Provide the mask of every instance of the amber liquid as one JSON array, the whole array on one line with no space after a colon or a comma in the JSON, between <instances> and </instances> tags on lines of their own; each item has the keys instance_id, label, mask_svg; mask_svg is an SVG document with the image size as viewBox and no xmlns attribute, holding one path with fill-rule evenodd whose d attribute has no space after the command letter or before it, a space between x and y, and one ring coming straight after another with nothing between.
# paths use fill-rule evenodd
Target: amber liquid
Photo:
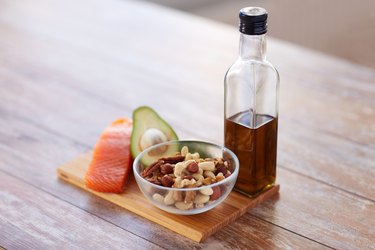
<instances>
[{"instance_id":1,"label":"amber liquid","mask_svg":"<svg viewBox=\"0 0 375 250\"><path fill-rule=\"evenodd\" d=\"M277 132L278 122L277 118L266 115L257 115L253 121L253 115L248 112L241 112L225 120L225 146L233 151L239 159L240 165L238 178L235 185L235 189L249 196L253 197L266 190L271 187L275 183L276 175L277 136ZM251 126L253 124L260 125L258 126Z\"/></svg>"}]
</instances>

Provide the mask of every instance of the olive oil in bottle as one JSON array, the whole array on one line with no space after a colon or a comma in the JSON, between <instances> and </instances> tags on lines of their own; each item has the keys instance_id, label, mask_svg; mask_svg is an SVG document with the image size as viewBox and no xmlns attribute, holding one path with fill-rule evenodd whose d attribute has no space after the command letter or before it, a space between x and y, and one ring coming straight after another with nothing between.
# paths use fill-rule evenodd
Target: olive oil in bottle
<instances>
[{"instance_id":1,"label":"olive oil in bottle","mask_svg":"<svg viewBox=\"0 0 375 250\"><path fill-rule=\"evenodd\" d=\"M256 128L250 128L249 124L250 115L247 113L239 113L225 120L225 145L235 153L239 159L241 165L238 178L236 185L236 188L248 194L256 194L265 189L267 189L274 184L276 177L276 159L277 137L277 119L266 115L259 115L255 118L262 121L262 125Z\"/></svg>"},{"instance_id":2,"label":"olive oil in bottle","mask_svg":"<svg viewBox=\"0 0 375 250\"><path fill-rule=\"evenodd\" d=\"M277 71L266 59L266 51L267 13L264 9L256 7L248 7L240 10L240 54L238 59L230 68L225 77L225 115L224 128L225 146L233 151L239 159L240 167L235 189L251 197L255 196L271 187L275 183L276 177L277 138L278 118L278 99L279 77Z\"/></svg>"}]
</instances>

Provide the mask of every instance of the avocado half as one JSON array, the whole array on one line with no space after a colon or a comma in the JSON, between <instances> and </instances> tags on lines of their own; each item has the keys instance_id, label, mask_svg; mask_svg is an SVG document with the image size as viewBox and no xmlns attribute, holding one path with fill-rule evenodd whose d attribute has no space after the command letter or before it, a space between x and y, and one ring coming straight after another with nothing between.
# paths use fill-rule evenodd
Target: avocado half
<instances>
[{"instance_id":1,"label":"avocado half","mask_svg":"<svg viewBox=\"0 0 375 250\"><path fill-rule=\"evenodd\" d=\"M131 138L131 152L134 159L140 153L147 148L160 143L173 140L178 140L178 136L168 123L161 118L153 109L147 106L142 106L133 111L132 119L133 117L133 128ZM150 151L150 153L142 157L142 164L148 165L156 161L158 158L169 155L174 155L178 151L178 147L166 147L160 152L156 152Z\"/></svg>"}]
</instances>

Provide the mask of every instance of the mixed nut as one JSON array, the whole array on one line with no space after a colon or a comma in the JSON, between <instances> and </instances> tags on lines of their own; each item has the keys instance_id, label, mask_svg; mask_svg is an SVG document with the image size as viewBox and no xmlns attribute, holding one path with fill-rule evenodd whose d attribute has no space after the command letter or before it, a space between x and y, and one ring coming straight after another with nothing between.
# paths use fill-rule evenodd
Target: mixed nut
<instances>
[{"instance_id":1,"label":"mixed nut","mask_svg":"<svg viewBox=\"0 0 375 250\"><path fill-rule=\"evenodd\" d=\"M223 185L211 187L203 187L218 182L223 180L231 175L229 162L221 158L200 158L199 153L189 153L188 147L184 146L181 150L181 152L177 152L175 156L160 158L142 171L141 176L152 183L166 187L179 188L191 188L202 187L200 190L167 190L164 194L158 193L153 193L152 198L157 202L169 206L174 206L179 209L184 210L203 207L207 204L220 198L223 192L225 191Z\"/></svg>"}]
</instances>

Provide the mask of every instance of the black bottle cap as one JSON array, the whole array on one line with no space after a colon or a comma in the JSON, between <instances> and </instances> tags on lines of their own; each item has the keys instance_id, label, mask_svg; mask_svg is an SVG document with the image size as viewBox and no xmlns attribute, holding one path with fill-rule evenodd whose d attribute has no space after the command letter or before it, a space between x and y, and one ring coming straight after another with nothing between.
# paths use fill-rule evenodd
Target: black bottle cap
<instances>
[{"instance_id":1,"label":"black bottle cap","mask_svg":"<svg viewBox=\"0 0 375 250\"><path fill-rule=\"evenodd\" d=\"M240 32L249 35L261 35L266 33L267 31L267 19L268 15L266 10L262 8L258 7L245 7L240 10L239 15L240 20L239 29Z\"/></svg>"}]
</instances>

